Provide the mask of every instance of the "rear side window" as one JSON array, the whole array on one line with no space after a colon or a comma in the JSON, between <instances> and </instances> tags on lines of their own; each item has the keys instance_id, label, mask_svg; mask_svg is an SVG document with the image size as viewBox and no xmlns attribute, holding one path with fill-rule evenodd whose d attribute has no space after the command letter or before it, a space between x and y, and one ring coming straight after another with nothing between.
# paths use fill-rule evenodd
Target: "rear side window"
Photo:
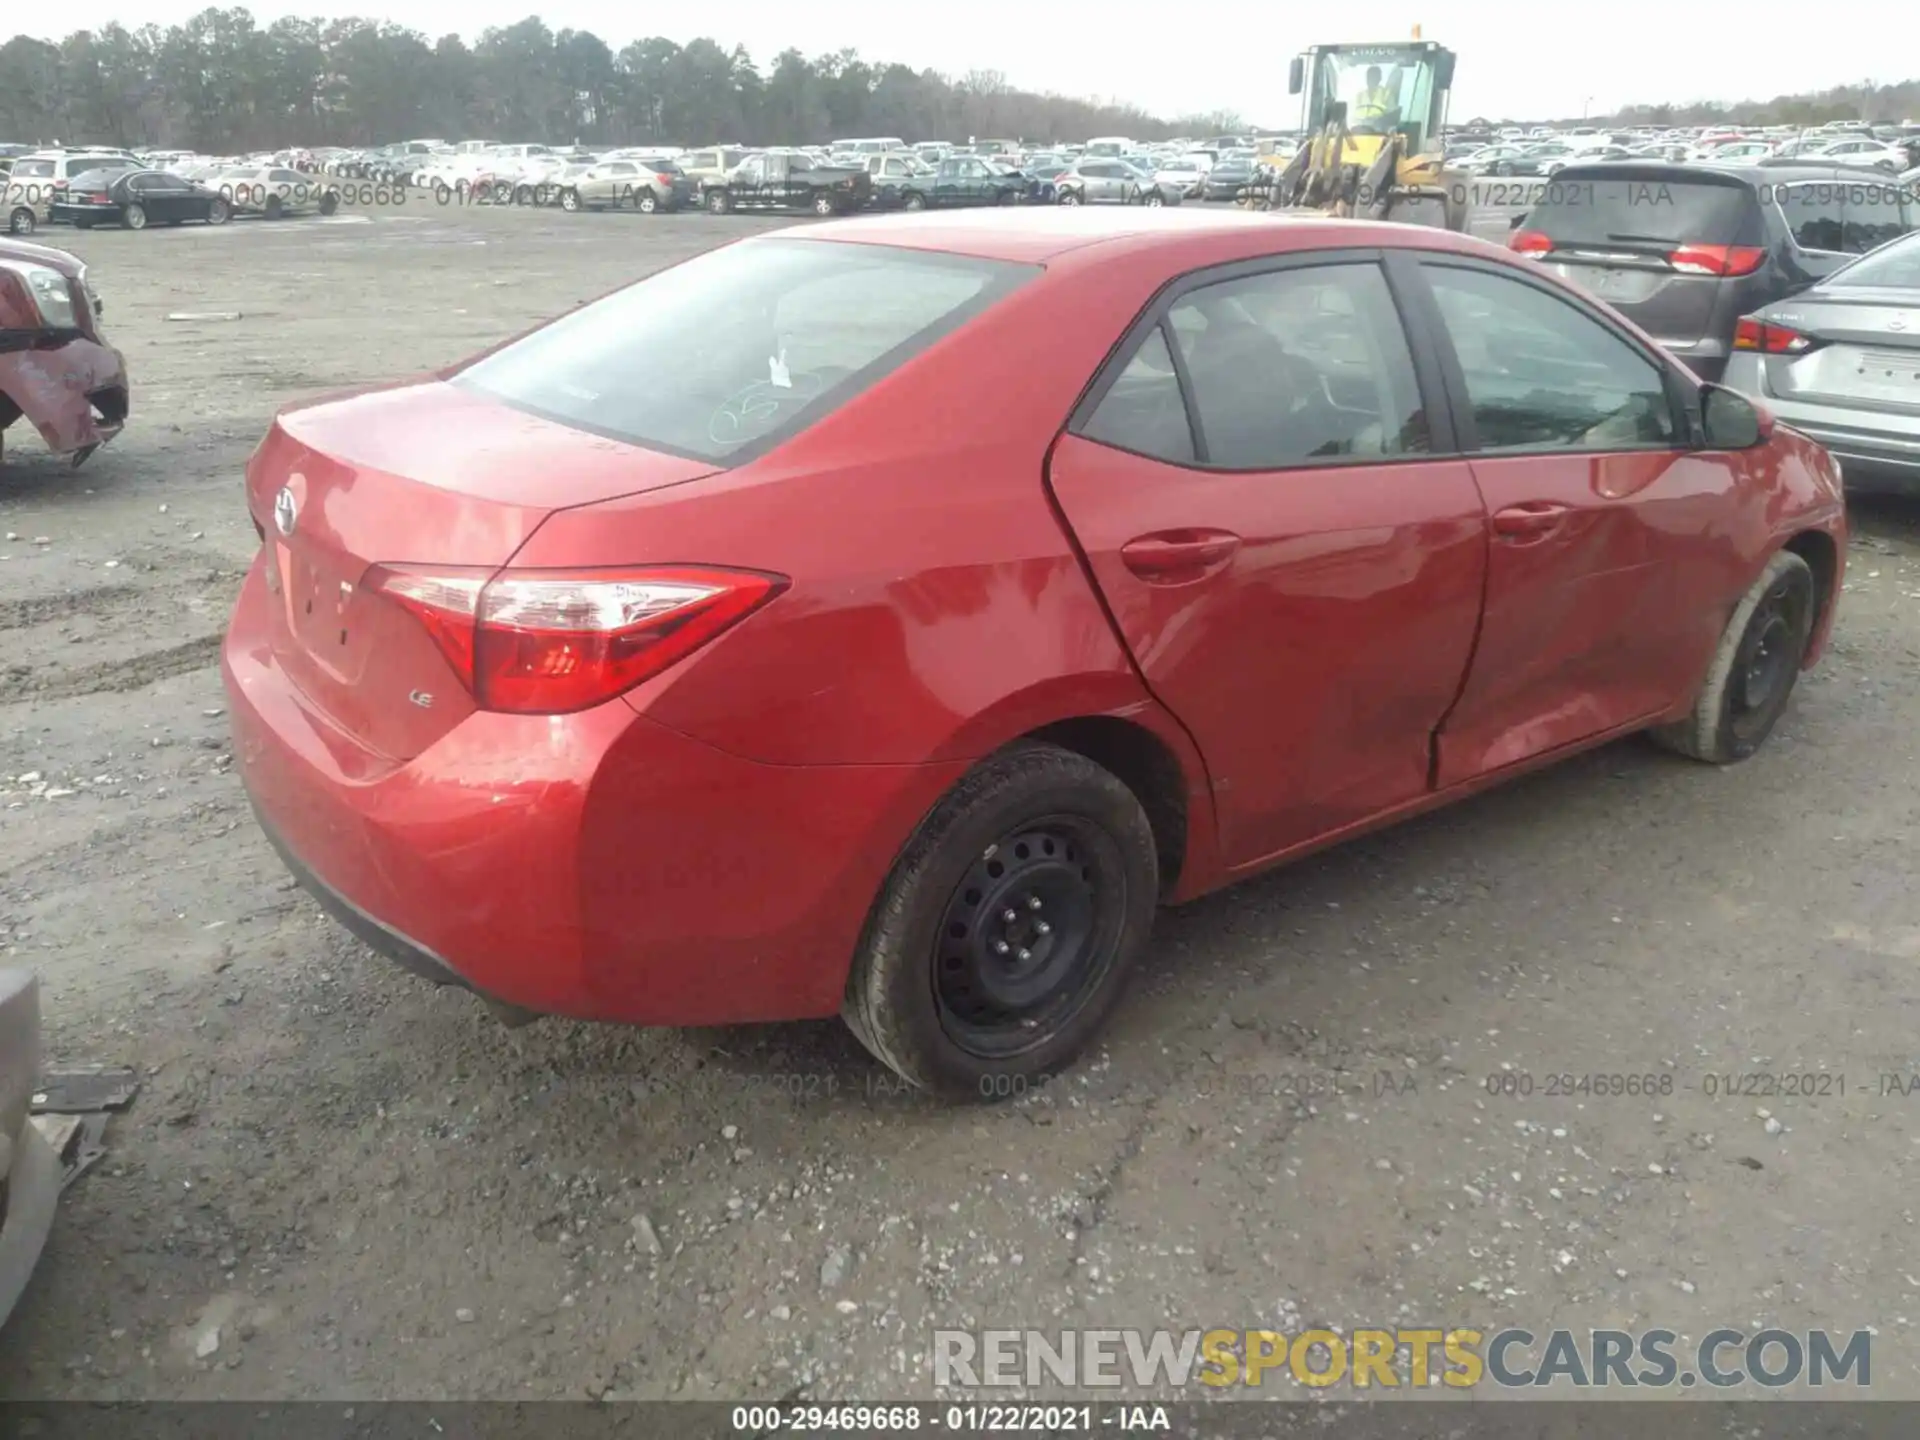
<instances>
[{"instance_id":1,"label":"rear side window","mask_svg":"<svg viewBox=\"0 0 1920 1440\"><path fill-rule=\"evenodd\" d=\"M1189 376L1205 460L1210 465L1234 469L1281 469L1347 459L1385 459L1428 450L1425 419L1404 333L1383 275L1375 263L1304 266L1199 288L1177 302L1167 316Z\"/></svg>"},{"instance_id":2,"label":"rear side window","mask_svg":"<svg viewBox=\"0 0 1920 1440\"><path fill-rule=\"evenodd\" d=\"M1039 267L867 244L797 240L754 240L711 251L584 307L466 367L453 382L574 428L715 463L737 463L817 422L923 349L1040 273Z\"/></svg>"},{"instance_id":3,"label":"rear side window","mask_svg":"<svg viewBox=\"0 0 1920 1440\"><path fill-rule=\"evenodd\" d=\"M1472 269L1427 265L1426 271L1463 374L1481 451L1607 451L1677 445L1678 429L1661 369L1618 336L1574 306L1519 280Z\"/></svg>"},{"instance_id":4,"label":"rear side window","mask_svg":"<svg viewBox=\"0 0 1920 1440\"><path fill-rule=\"evenodd\" d=\"M1819 181L1781 187L1774 197L1797 245L1803 249L1861 255L1915 228L1920 222L1911 187L1888 181Z\"/></svg>"},{"instance_id":5,"label":"rear side window","mask_svg":"<svg viewBox=\"0 0 1920 1440\"><path fill-rule=\"evenodd\" d=\"M1774 197L1794 244L1801 249L1840 253L1844 245L1844 185L1822 182L1778 187Z\"/></svg>"},{"instance_id":6,"label":"rear side window","mask_svg":"<svg viewBox=\"0 0 1920 1440\"><path fill-rule=\"evenodd\" d=\"M10 174L16 180L52 178L55 174L57 161L48 159L39 160L19 160Z\"/></svg>"},{"instance_id":7,"label":"rear side window","mask_svg":"<svg viewBox=\"0 0 1920 1440\"><path fill-rule=\"evenodd\" d=\"M1743 184L1657 178L1610 178L1565 178L1547 184L1545 197L1527 215L1526 229L1544 234L1560 245L1604 245L1609 242L1678 245L1752 245L1762 243L1757 197Z\"/></svg>"},{"instance_id":8,"label":"rear side window","mask_svg":"<svg viewBox=\"0 0 1920 1440\"><path fill-rule=\"evenodd\" d=\"M1083 429L1084 438L1177 464L1190 464L1196 459L1190 422L1162 325L1152 329Z\"/></svg>"}]
</instances>

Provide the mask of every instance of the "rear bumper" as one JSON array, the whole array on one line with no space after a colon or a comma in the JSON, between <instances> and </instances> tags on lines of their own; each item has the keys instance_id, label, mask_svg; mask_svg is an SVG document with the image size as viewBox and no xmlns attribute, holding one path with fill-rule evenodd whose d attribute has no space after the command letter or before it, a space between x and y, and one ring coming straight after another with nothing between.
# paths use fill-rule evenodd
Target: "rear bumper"
<instances>
[{"instance_id":1,"label":"rear bumper","mask_svg":"<svg viewBox=\"0 0 1920 1440\"><path fill-rule=\"evenodd\" d=\"M473 713L412 761L375 767L293 684L272 657L270 600L257 564L244 582L222 655L240 773L265 829L296 875L348 928L409 969L530 1011L642 1024L705 1025L829 1016L838 1012L846 971L869 910L901 843L965 765L782 766L743 761L649 720L623 698L564 718Z\"/></svg>"},{"instance_id":2,"label":"rear bumper","mask_svg":"<svg viewBox=\"0 0 1920 1440\"><path fill-rule=\"evenodd\" d=\"M15 1151L11 1171L4 1182L5 1220L0 1226L0 1325L4 1323L25 1289L51 1231L60 1185L60 1161L33 1123L27 1123L14 1141Z\"/></svg>"},{"instance_id":3,"label":"rear bumper","mask_svg":"<svg viewBox=\"0 0 1920 1440\"><path fill-rule=\"evenodd\" d=\"M54 455L65 455L108 442L122 430L131 402L124 362L118 351L96 341L80 338L54 349L0 353L0 393L33 425Z\"/></svg>"},{"instance_id":4,"label":"rear bumper","mask_svg":"<svg viewBox=\"0 0 1920 1440\"><path fill-rule=\"evenodd\" d=\"M0 971L0 1141L8 1153L0 1165L0 1254L0 1324L4 1322L26 1286L51 1229L60 1183L59 1160L28 1117L40 1064L40 1014L37 982L25 971Z\"/></svg>"}]
</instances>

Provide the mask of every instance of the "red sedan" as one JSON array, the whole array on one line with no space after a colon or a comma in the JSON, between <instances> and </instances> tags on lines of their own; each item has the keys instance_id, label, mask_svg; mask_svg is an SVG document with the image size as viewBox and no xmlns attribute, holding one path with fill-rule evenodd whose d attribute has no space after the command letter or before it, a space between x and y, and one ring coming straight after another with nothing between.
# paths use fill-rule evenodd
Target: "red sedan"
<instances>
[{"instance_id":1,"label":"red sedan","mask_svg":"<svg viewBox=\"0 0 1920 1440\"><path fill-rule=\"evenodd\" d=\"M1180 901L1636 730L1709 763L1738 761L1761 745L1831 629L1846 545L1839 473L1824 451L1729 391L1702 384L1619 317L1502 249L1435 230L1254 215L1040 209L846 220L740 241L648 278L439 376L283 412L250 462L246 491L261 539L223 650L242 771L264 826L298 876L346 923L409 966L524 1011L648 1024L705 1025L841 1014L879 1058L924 1088L981 1096L1070 1062L1109 1013L1163 901Z\"/></svg>"}]
</instances>

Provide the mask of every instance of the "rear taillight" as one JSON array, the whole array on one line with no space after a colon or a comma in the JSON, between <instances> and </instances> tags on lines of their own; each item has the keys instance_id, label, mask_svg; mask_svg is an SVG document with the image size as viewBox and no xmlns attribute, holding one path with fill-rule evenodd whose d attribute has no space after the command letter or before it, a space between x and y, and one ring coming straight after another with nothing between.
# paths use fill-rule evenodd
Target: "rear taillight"
<instances>
[{"instance_id":1,"label":"rear taillight","mask_svg":"<svg viewBox=\"0 0 1920 1440\"><path fill-rule=\"evenodd\" d=\"M1690 274L1727 277L1748 275L1758 270L1765 261L1767 253L1763 247L1711 245L1682 245L1667 254L1668 263L1677 271Z\"/></svg>"},{"instance_id":2,"label":"rear taillight","mask_svg":"<svg viewBox=\"0 0 1920 1440\"><path fill-rule=\"evenodd\" d=\"M654 178L661 186L670 186L673 184L675 177L668 173L660 172L656 172Z\"/></svg>"},{"instance_id":3,"label":"rear taillight","mask_svg":"<svg viewBox=\"0 0 1920 1440\"><path fill-rule=\"evenodd\" d=\"M367 586L399 603L423 625L483 710L525 714L562 714L596 706L655 676L734 625L786 588L782 577L752 572L690 567L650 567L616 571L482 570L382 565L369 574Z\"/></svg>"},{"instance_id":4,"label":"rear taillight","mask_svg":"<svg viewBox=\"0 0 1920 1440\"><path fill-rule=\"evenodd\" d=\"M1555 247L1551 238L1540 232L1522 230L1513 234L1509 242L1509 248L1522 254L1537 255L1548 253Z\"/></svg>"},{"instance_id":5,"label":"rear taillight","mask_svg":"<svg viewBox=\"0 0 1920 1440\"><path fill-rule=\"evenodd\" d=\"M104 192L88 195L85 202L100 205L107 205L111 203L110 196Z\"/></svg>"},{"instance_id":6,"label":"rear taillight","mask_svg":"<svg viewBox=\"0 0 1920 1440\"><path fill-rule=\"evenodd\" d=\"M1740 319L1737 323L1732 345L1735 350L1772 354L1799 354L1811 349L1814 343L1810 337L1786 327L1761 321L1749 317Z\"/></svg>"}]
</instances>

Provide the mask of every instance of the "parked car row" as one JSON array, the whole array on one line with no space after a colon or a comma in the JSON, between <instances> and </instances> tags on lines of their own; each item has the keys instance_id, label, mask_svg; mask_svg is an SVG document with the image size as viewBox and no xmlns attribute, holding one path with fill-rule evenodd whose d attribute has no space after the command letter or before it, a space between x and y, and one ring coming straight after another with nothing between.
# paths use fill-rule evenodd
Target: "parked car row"
<instances>
[{"instance_id":1,"label":"parked car row","mask_svg":"<svg viewBox=\"0 0 1920 1440\"><path fill-rule=\"evenodd\" d=\"M305 214L333 215L341 202L339 187L287 167L270 165L184 164L175 169L157 169L122 152L45 152L18 161L5 187L3 203L8 233L29 236L43 224L70 224L82 230L109 223L140 231L153 224L174 225L192 221L221 226L236 213L275 219Z\"/></svg>"}]
</instances>

